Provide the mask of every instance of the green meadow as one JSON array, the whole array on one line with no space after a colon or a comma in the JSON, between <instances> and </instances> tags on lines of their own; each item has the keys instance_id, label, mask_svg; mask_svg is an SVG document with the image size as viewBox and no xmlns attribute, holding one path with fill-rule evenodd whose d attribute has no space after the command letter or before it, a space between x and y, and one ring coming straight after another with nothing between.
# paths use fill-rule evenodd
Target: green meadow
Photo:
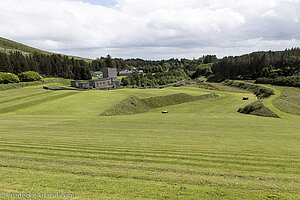
<instances>
[{"instance_id":1,"label":"green meadow","mask_svg":"<svg viewBox=\"0 0 300 200\"><path fill-rule=\"evenodd\" d=\"M275 89L275 94L268 99L264 100L264 104L282 118L262 117L237 113L238 109L256 101L256 97L247 91L216 84L213 90L191 86L160 89L127 89L104 91L46 91L39 85L0 91L0 193L49 193L74 194L74 199L148 200L153 199L250 199L300 199L300 115L299 89L267 86ZM181 93L196 96L215 93L217 97L152 109L148 112L138 114L106 116L100 115L132 95L140 99L170 95ZM62 83L47 83L46 86L56 86ZM241 99L245 96L249 96L248 102ZM169 114L162 114L162 110L168 110Z\"/></svg>"}]
</instances>

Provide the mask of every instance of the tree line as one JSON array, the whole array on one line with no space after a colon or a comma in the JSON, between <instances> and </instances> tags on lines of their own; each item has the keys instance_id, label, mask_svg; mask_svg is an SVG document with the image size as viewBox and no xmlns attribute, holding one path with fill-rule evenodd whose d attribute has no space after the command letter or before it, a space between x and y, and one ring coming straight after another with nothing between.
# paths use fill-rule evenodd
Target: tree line
<instances>
[{"instance_id":1,"label":"tree line","mask_svg":"<svg viewBox=\"0 0 300 200\"><path fill-rule=\"evenodd\" d=\"M55 77L60 77L70 79L86 80L91 78L90 68L90 64L83 60L79 60L72 58L67 57L69 56L63 56L58 54L46 55L37 53L25 55L17 51L8 53L0 52L0 72L7 72L11 73L16 74L27 71L34 71L39 73L44 76Z\"/></svg>"},{"instance_id":2,"label":"tree line","mask_svg":"<svg viewBox=\"0 0 300 200\"><path fill-rule=\"evenodd\" d=\"M142 87L151 86L166 85L168 84L177 82L182 80L188 78L186 74L183 69L173 69L168 71L155 73L156 74L150 73L145 73L143 74L139 73L133 74L123 78L122 81L122 85L125 86L130 86L128 85Z\"/></svg>"},{"instance_id":3,"label":"tree line","mask_svg":"<svg viewBox=\"0 0 300 200\"><path fill-rule=\"evenodd\" d=\"M300 48L293 48L291 49L287 49L284 51L276 51L256 52L240 56L234 56L225 57L214 64L212 68L212 71L216 77L227 79L256 79L260 77L270 77L270 78L282 76L292 76L300 74Z\"/></svg>"},{"instance_id":4,"label":"tree line","mask_svg":"<svg viewBox=\"0 0 300 200\"><path fill-rule=\"evenodd\" d=\"M92 61L91 66L91 71L100 71L107 66L107 60L112 60L112 66L117 68L118 72L126 69L129 70L135 69L138 70L142 70L146 73L154 73L163 72L167 70L167 69L182 68L187 74L191 74L195 72L198 66L202 64L212 63L217 61L216 55L208 55L201 57L197 59L177 59L173 58L168 60L159 60L155 61L155 60L132 59L128 59L114 58L113 60L109 54L107 57L98 58Z\"/></svg>"}]
</instances>

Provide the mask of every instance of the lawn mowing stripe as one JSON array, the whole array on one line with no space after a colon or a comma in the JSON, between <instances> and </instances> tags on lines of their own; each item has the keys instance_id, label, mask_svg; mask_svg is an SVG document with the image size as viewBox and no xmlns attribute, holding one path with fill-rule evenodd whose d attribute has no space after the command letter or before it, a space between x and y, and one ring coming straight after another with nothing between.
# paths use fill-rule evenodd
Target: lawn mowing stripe
<instances>
[{"instance_id":1,"label":"lawn mowing stripe","mask_svg":"<svg viewBox=\"0 0 300 200\"><path fill-rule=\"evenodd\" d=\"M69 148L63 147L65 148L59 147L60 148L54 147L36 146L18 145L13 145L1 144L1 147L15 148L22 149L34 149L54 151L63 152L84 153L89 154L107 155L124 156L134 156L138 157L157 158L176 159L180 160L203 161L212 161L210 162L219 161L247 163L253 161L252 163L258 163L268 161L269 164L274 165L274 163L279 164L284 164L288 161L289 163L296 162L300 165L300 160L292 159L291 158L285 159L271 158L267 159L259 157L256 156L252 158L239 156L219 155L213 155L205 153L190 155L183 154L179 155L179 154L174 155L166 153L167 154L156 154L148 152L140 153L134 152L121 151L117 152L109 150L104 150L100 151L95 149L83 150L79 148Z\"/></svg>"},{"instance_id":2,"label":"lawn mowing stripe","mask_svg":"<svg viewBox=\"0 0 300 200\"><path fill-rule=\"evenodd\" d=\"M69 143L63 143L59 145L58 144L46 143L40 144L34 143L30 143L26 142L26 144L22 143L10 142L4 141L0 141L0 146L15 147L22 147L26 148L29 147L51 149L56 150L54 149L65 150L63 149L70 150L75 150L75 151L79 150L83 152L87 152L91 151L94 152L100 151L98 152L130 153L135 154L135 153L139 154L156 155L160 156L160 155L164 156L165 154L168 156L174 155L175 156L182 156L186 157L199 156L207 155L208 157L217 158L229 158L233 157L249 160L253 157L253 159L273 160L274 161L285 159L288 159L299 163L300 159L299 155L277 155L277 157L271 156L267 154L255 153L243 153L235 151L231 151L227 150L225 151L219 152L214 149L209 149L205 150L203 149L195 151L194 148L184 152L177 149L153 149L145 148L133 149L126 147L113 147L113 148L109 145L105 148L103 144L101 147L97 146L93 146L89 144L89 146L74 146L73 142L71 146Z\"/></svg>"},{"instance_id":3,"label":"lawn mowing stripe","mask_svg":"<svg viewBox=\"0 0 300 200\"><path fill-rule=\"evenodd\" d=\"M91 161L83 160L85 161L79 160L81 161L71 160L62 160L54 158L36 157L29 157L21 156L12 155L14 156L6 155L0 155L4 163L7 160L17 160L22 163L30 161L35 162L48 163L52 164L54 163L62 165L87 166L99 167L104 168L112 169L116 168L121 169L129 169L146 171L161 172L170 172L179 174L200 175L208 176L231 177L240 178L255 179L259 179L260 176L254 176L253 174L241 175L232 174L224 172L218 171L214 168L209 169L209 171L204 172L203 169L200 173L197 169L184 170L181 168L170 168L170 166L161 166L160 169L158 165L145 166L144 163L141 163L141 166L135 164L135 165L130 164L125 166L124 163L103 163L98 161L96 162L92 160ZM269 175L269 177L264 177L264 180L281 181L286 181L300 183L300 178L296 179L297 178L288 178L284 177L280 178L278 177L274 177Z\"/></svg>"},{"instance_id":4,"label":"lawn mowing stripe","mask_svg":"<svg viewBox=\"0 0 300 200\"><path fill-rule=\"evenodd\" d=\"M102 156L91 154L93 155L70 154L65 154L54 152L28 151L24 152L25 151L6 149L0 149L1 152L13 152L29 154L34 155L43 155L48 156L55 155L63 157L70 157L83 159L87 158L94 159L106 160L117 161L138 162L153 163L161 163L175 165L192 166L196 166L204 168L216 167L220 167L226 164L226 168L230 168L233 167L237 169L243 169L243 166L247 166L249 168L244 170L257 171L270 171L268 170L279 171L283 169L281 168L285 168L285 172L292 174L297 174L298 167L286 165L272 164L274 165L264 164L258 164L246 162L223 161L217 160L218 161L206 160L199 160L199 162L181 161L177 159L161 160L145 158L127 157L121 156L123 157L115 156Z\"/></svg>"},{"instance_id":5,"label":"lawn mowing stripe","mask_svg":"<svg viewBox=\"0 0 300 200\"><path fill-rule=\"evenodd\" d=\"M7 168L11 168L28 169L36 171L42 171L47 172L58 173L73 174L81 176L104 177L123 179L130 179L146 181L165 183L179 183L187 185L195 185L195 186L204 184L209 185L216 185L220 187L235 187L241 189L249 189L249 180L244 177L242 178L233 176L231 177L227 177L227 180L223 180L222 181L223 177L215 177L195 176L188 174L179 176L174 178L172 172L165 173L160 172L156 173L150 173L151 177L146 174L141 175L139 171L132 170L114 171L109 170L105 171L103 168L93 167L89 167L88 169L84 167L80 168L80 167L75 168L70 166L63 166L54 164L50 166L41 166L34 162L19 163L17 164L14 162L8 162L4 163L0 163L0 167ZM251 188L255 190L270 189L270 188L275 189L282 191L289 191L291 188L284 188L276 186L270 186L264 183L269 181L263 181L258 179L257 181L256 179L257 185ZM294 183L290 183L284 182L280 184L288 185L287 184L291 187L297 187ZM238 185L234 184L238 181L236 180L240 181Z\"/></svg>"},{"instance_id":6,"label":"lawn mowing stripe","mask_svg":"<svg viewBox=\"0 0 300 200\"><path fill-rule=\"evenodd\" d=\"M100 183L106 185L91 189L95 192L100 190L100 196L97 194L91 194L85 189L89 188L86 184L81 188L76 187L71 183L67 183L61 186L54 184L50 185L51 189L56 191L62 189L68 191L76 191L76 196L78 196L82 199L114 199L123 200L127 199L128 195L127 189L126 187L124 191L124 186L131 188L137 189L142 192L140 196L135 193L133 193L130 200L136 199L140 200L149 198L150 199L163 199L167 198L174 199L182 198L187 199L195 199L194 197L201 199L211 199L211 195L215 196L216 192L224 191L227 197L231 199L242 199L238 197L250 199L263 199L267 195L271 193L272 194L276 193L276 190L259 190L255 191L251 190L247 191L243 191L243 194L239 193L237 189L226 188L226 190L215 189L213 185L206 186L205 184L202 186L190 186L186 189L190 192L183 196L178 196L178 191L184 185L178 184L169 184L167 185L163 183L161 184L153 182L147 182L140 180L135 181L128 179L114 179L108 178L86 177L71 174L67 175L62 175L62 177L56 174L44 172L40 172L27 170L19 170L9 169L7 173L14 174L18 174L21 178L25 179L33 175L33 174L40 178L48 179L52 177L57 181L65 180L66 178L69 182L80 181L93 185ZM148 186L145 190L150 190L154 192L154 194L144 193L145 189ZM288 197L297 197L295 196L290 196L286 193L279 196ZM118 198L112 194L119 194ZM108 196L104 196L103 197L104 193L108 193ZM6 183L3 187L8 188ZM174 188L176 193L168 193L174 191ZM42 188L46 190L48 186ZM113 185L112 183L117 183L117 185ZM109 190L105 190L106 187ZM30 190L31 188L26 189ZM221 196L224 198L224 195ZM164 194L161 196L159 195Z\"/></svg>"},{"instance_id":7,"label":"lawn mowing stripe","mask_svg":"<svg viewBox=\"0 0 300 200\"><path fill-rule=\"evenodd\" d=\"M20 96L13 98L2 101L0 101L0 105L1 104L14 101L28 98L29 97L39 96L45 94L52 93L52 91L45 91L43 92L35 93L23 96Z\"/></svg>"},{"instance_id":8,"label":"lawn mowing stripe","mask_svg":"<svg viewBox=\"0 0 300 200\"><path fill-rule=\"evenodd\" d=\"M166 158L170 157L171 158L177 158L175 157L183 158L204 157L212 158L229 159L234 159L251 161L252 160L259 161L263 161L263 160L267 161L280 162L286 162L287 158L291 162L300 162L299 157L277 155L277 157L267 155L263 154L248 154L250 153L245 154L233 152L226 152L226 154L223 152L216 152L212 150L203 151L196 153L187 152L185 153L177 153L173 150L165 151L145 151L147 150L139 151L134 151L126 149L117 150L115 149L89 148L91 147L86 148L74 146L70 147L66 145L60 146L55 145L53 146L49 145L45 146L35 145L32 144L28 145L20 144L22 145L9 145L3 142L1 146L23 148L27 148L31 149L34 148L39 149L50 150L54 151L55 150L71 152L94 153L113 154L117 155L121 154L126 155L146 155L154 157Z\"/></svg>"},{"instance_id":9,"label":"lawn mowing stripe","mask_svg":"<svg viewBox=\"0 0 300 200\"><path fill-rule=\"evenodd\" d=\"M51 97L46 97L43 99L30 101L25 103L21 103L13 106L3 107L5 108L0 108L0 114L11 112L21 109L27 108L33 106L50 101L66 97L76 94L77 93L71 92L67 93L66 93L50 96Z\"/></svg>"}]
</instances>

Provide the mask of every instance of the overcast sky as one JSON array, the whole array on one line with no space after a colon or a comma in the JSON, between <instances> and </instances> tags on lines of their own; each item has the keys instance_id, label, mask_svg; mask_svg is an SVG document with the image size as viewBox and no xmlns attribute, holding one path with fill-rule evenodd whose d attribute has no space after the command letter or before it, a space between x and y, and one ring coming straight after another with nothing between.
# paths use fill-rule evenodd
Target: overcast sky
<instances>
[{"instance_id":1,"label":"overcast sky","mask_svg":"<svg viewBox=\"0 0 300 200\"><path fill-rule=\"evenodd\" d=\"M262 50L281 50L288 48L300 46L300 0L0 0L0 36L10 39L38 48L49 51L90 58L94 58L110 54L114 57L130 58L137 57L147 59L188 58L197 58L207 54L216 54L219 58L228 55L237 55Z\"/></svg>"}]
</instances>

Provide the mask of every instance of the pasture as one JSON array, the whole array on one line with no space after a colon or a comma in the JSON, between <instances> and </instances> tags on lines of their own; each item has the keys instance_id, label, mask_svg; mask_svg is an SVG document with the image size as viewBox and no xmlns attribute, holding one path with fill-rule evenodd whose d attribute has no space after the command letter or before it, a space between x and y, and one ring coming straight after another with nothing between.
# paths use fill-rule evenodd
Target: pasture
<instances>
[{"instance_id":1,"label":"pasture","mask_svg":"<svg viewBox=\"0 0 300 200\"><path fill-rule=\"evenodd\" d=\"M75 199L139 199L266 199L300 199L300 116L286 113L281 104L272 105L279 96L282 88L276 86L276 95L267 100L264 104L283 118L270 118L241 114L236 111L257 99L253 94L227 88L227 90L210 90L194 87L184 87L160 89L127 89L107 91L47 91L38 86L31 86L18 89L0 91L0 192L11 193L57 193L70 193L75 195ZM102 116L102 113L132 95L142 99L152 97L183 93L195 96L213 93L220 95L218 97L153 109L145 113L130 115ZM250 96L249 101L242 101L242 96ZM161 110L169 110L168 114L161 114ZM292 97L287 99L291 102L296 98ZM47 84L52 86L60 83Z\"/></svg>"}]
</instances>

